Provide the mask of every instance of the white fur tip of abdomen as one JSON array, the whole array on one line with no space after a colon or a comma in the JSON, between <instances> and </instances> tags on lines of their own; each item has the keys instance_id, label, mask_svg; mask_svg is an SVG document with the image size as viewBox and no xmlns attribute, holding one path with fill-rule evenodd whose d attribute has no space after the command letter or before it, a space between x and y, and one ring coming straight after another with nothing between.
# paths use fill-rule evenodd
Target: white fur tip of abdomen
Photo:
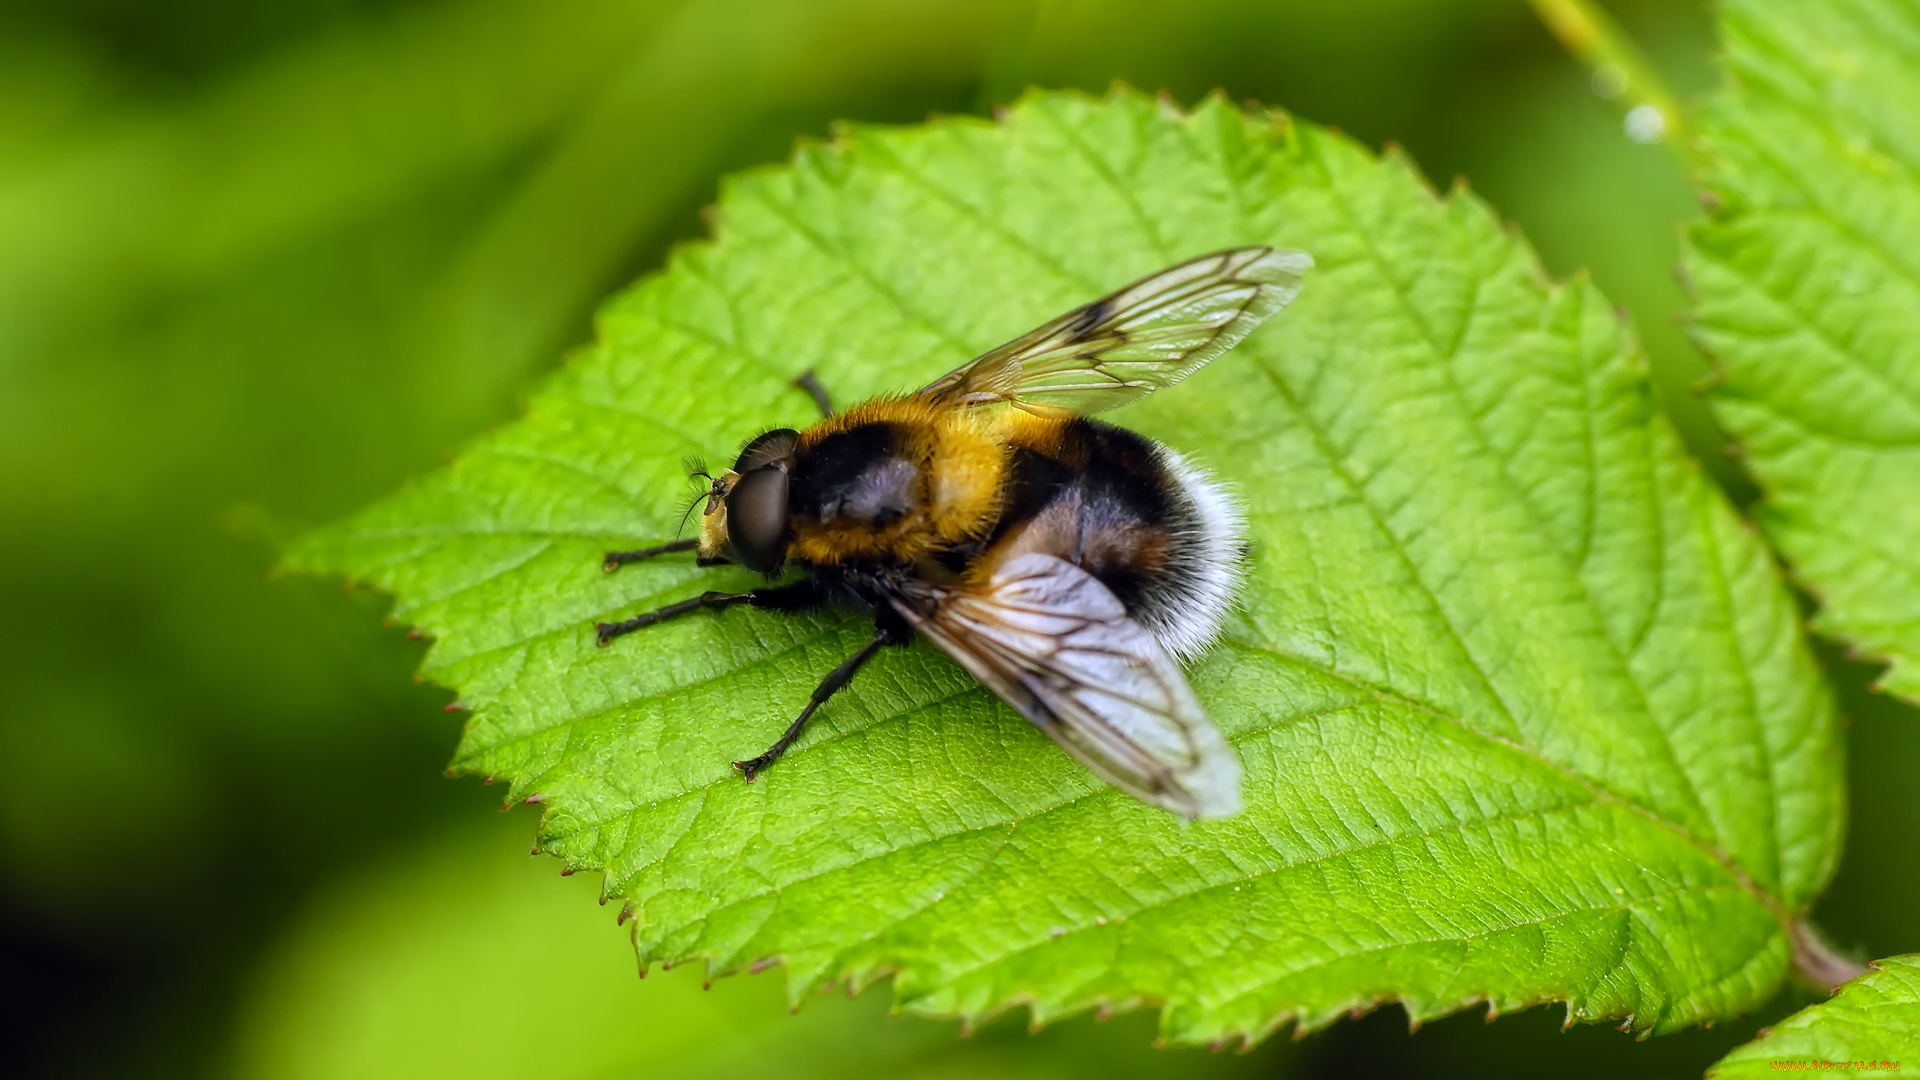
<instances>
[{"instance_id":1,"label":"white fur tip of abdomen","mask_svg":"<svg viewBox=\"0 0 1920 1080\"><path fill-rule=\"evenodd\" d=\"M1176 534L1176 561L1169 576L1174 593L1149 621L1152 632L1171 653L1188 662L1207 652L1237 599L1242 582L1246 526L1245 514L1238 500L1221 482L1177 452L1161 446L1162 458L1175 487L1191 503L1193 522Z\"/></svg>"}]
</instances>

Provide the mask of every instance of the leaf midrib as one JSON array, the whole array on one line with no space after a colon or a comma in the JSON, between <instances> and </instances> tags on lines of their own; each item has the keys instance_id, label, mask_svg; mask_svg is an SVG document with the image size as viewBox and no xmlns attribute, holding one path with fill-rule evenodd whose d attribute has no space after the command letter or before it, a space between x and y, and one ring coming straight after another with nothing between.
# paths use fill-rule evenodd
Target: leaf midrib
<instances>
[{"instance_id":1,"label":"leaf midrib","mask_svg":"<svg viewBox=\"0 0 1920 1080\"><path fill-rule=\"evenodd\" d=\"M1443 710L1267 645L1226 637L1221 644L1274 658L1336 681L1377 700L1444 723L1473 738L1507 750L1560 779L1572 782L1588 794L1588 800L1484 817L1335 850L1310 858L1182 891L1142 903L1121 917L1127 917L1214 889L1383 847L1482 828L1504 821L1564 812L1585 805L1617 805L1682 839L1726 872L1729 879L1721 886L1699 885L1671 891L1736 888L1755 898L1780 924L1782 934L1790 934L1793 921L1780 901L1758 885L1723 852L1646 807L1544 757L1531 748L1492 736ZM1000 820L935 834L912 843L852 858L812 873L734 898L702 917L702 923L719 913L780 894L783 890L897 853L1038 821L1092 798L1120 798L1121 793L1107 788L1098 788L1031 813L1013 813ZM983 687L965 686L950 694L796 748L788 758L801 759L843 739L912 718L962 697L987 694ZM729 776L649 803L636 803L612 814L596 816L569 814L581 827L564 835L568 839L604 828L622 816L695 794L702 803L680 836L692 833L712 791L722 784L738 782ZM1287 716L1241 733L1231 741L1237 745L1290 725L1351 710L1356 703L1349 701L1325 708ZM664 866L672 849L621 875L619 888L625 889L647 866ZM923 904L862 941L869 940L925 908ZM1016 950L961 973L981 970L1021 951ZM969 874L969 879L992 864L991 857ZM1531 923L1578 913L1564 910ZM775 906L762 918L762 926L779 909ZM623 895L643 905L645 901L629 892ZM1049 939L1036 939L1028 947L1046 944ZM1630 909L1636 902L1624 902L1617 909Z\"/></svg>"},{"instance_id":2,"label":"leaf midrib","mask_svg":"<svg viewBox=\"0 0 1920 1080\"><path fill-rule=\"evenodd\" d=\"M1791 931L1792 922L1784 902L1760 886L1725 852L1637 801L1622 796L1596 781L1550 760L1524 744L1514 743L1478 729L1460 718L1422 702L1305 658L1286 653L1272 647L1235 639L1222 639L1228 643L1260 651L1343 683L1356 690L1446 723L1473 737L1514 752L1557 776L1570 781L1590 791L1596 803L1615 803L1623 806L1678 836L1720 865L1733 880L1755 896L1781 921L1783 931Z\"/></svg>"}]
</instances>

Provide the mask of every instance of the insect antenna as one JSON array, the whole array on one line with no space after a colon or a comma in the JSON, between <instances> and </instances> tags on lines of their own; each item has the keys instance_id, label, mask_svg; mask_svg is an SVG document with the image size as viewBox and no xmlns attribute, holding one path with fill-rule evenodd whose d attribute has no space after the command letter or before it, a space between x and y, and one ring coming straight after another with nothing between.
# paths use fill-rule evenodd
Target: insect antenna
<instances>
[{"instance_id":1,"label":"insect antenna","mask_svg":"<svg viewBox=\"0 0 1920 1080\"><path fill-rule=\"evenodd\" d=\"M683 500L683 510L675 531L676 537L684 533L688 522L696 508L700 506L702 502L709 499L711 492L709 487L705 486L691 488Z\"/></svg>"},{"instance_id":2,"label":"insect antenna","mask_svg":"<svg viewBox=\"0 0 1920 1080\"><path fill-rule=\"evenodd\" d=\"M690 478L703 478L711 482L712 478L702 457L696 454L690 454L683 458L683 466Z\"/></svg>"}]
</instances>

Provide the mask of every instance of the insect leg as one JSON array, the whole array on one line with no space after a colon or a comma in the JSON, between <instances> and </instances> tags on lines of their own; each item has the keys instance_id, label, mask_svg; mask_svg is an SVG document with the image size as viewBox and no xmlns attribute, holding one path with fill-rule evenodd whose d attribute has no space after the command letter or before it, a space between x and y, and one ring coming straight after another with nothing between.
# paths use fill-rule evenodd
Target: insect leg
<instances>
[{"instance_id":1,"label":"insect leg","mask_svg":"<svg viewBox=\"0 0 1920 1080\"><path fill-rule=\"evenodd\" d=\"M885 646L901 640L891 631L882 626L870 642L826 676L813 693L808 704L775 743L759 756L749 760L732 762L733 766L742 772L747 782L752 782L758 773L768 767L782 755L798 737L814 712L852 679L855 673Z\"/></svg>"},{"instance_id":2,"label":"insect leg","mask_svg":"<svg viewBox=\"0 0 1920 1080\"><path fill-rule=\"evenodd\" d=\"M810 369L793 381L795 386L804 390L812 397L824 418L830 418L834 412L828 394L811 369Z\"/></svg>"},{"instance_id":3,"label":"insect leg","mask_svg":"<svg viewBox=\"0 0 1920 1080\"><path fill-rule=\"evenodd\" d=\"M757 607L778 610L798 610L824 603L826 593L814 579L808 578L780 586L753 589L742 593L724 593L712 591L613 623L596 623L598 645L605 646L617 637L677 616L707 608L718 609L745 603Z\"/></svg>"},{"instance_id":4,"label":"insect leg","mask_svg":"<svg viewBox=\"0 0 1920 1080\"><path fill-rule=\"evenodd\" d=\"M699 544L698 538L688 538L656 546L628 551L616 551L606 553L603 565L605 571L611 573L627 562L637 561L663 554L695 550Z\"/></svg>"}]
</instances>

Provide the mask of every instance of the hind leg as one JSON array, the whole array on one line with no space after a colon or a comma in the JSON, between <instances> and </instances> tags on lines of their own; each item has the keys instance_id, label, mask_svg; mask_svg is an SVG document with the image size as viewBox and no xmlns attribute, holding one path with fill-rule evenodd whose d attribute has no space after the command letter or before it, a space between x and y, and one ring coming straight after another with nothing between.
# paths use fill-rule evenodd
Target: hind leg
<instances>
[{"instance_id":1,"label":"hind leg","mask_svg":"<svg viewBox=\"0 0 1920 1080\"><path fill-rule=\"evenodd\" d=\"M832 417L834 413L828 393L811 369L795 379L793 385L804 390L812 397L820 411L823 419Z\"/></svg>"}]
</instances>

